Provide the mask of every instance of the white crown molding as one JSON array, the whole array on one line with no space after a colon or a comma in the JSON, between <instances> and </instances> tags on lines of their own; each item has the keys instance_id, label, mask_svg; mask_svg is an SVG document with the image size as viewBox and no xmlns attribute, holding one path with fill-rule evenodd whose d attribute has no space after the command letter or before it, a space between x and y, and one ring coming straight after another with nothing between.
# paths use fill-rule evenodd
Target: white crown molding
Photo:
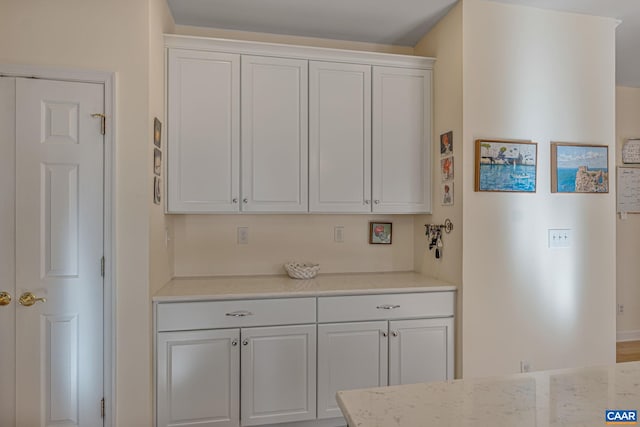
<instances>
[{"instance_id":1,"label":"white crown molding","mask_svg":"<svg viewBox=\"0 0 640 427\"><path fill-rule=\"evenodd\" d=\"M230 53L250 55L270 56L288 58L338 62L420 69L432 69L435 59L427 57L384 53L326 48L259 42L202 37L165 34L165 47L170 48L176 48Z\"/></svg>"}]
</instances>

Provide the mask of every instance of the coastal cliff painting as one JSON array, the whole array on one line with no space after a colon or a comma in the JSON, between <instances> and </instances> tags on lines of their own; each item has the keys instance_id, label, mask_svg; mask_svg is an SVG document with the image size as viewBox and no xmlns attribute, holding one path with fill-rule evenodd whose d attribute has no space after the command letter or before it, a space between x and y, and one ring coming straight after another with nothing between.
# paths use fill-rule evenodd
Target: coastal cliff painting
<instances>
[{"instance_id":1,"label":"coastal cliff painting","mask_svg":"<svg viewBox=\"0 0 640 427\"><path fill-rule=\"evenodd\" d=\"M555 193L609 193L608 155L608 147L603 145L597 145L566 143L551 143L551 191Z\"/></svg>"},{"instance_id":2,"label":"coastal cliff painting","mask_svg":"<svg viewBox=\"0 0 640 427\"><path fill-rule=\"evenodd\" d=\"M536 192L537 166L537 143L528 141L502 140L476 140L475 191L504 192Z\"/></svg>"}]
</instances>

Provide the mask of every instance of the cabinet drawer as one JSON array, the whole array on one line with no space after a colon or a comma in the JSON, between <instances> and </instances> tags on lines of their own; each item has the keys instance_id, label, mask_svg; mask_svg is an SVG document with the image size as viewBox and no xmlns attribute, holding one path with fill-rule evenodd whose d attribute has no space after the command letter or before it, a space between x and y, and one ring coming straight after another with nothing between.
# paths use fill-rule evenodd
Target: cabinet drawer
<instances>
[{"instance_id":1,"label":"cabinet drawer","mask_svg":"<svg viewBox=\"0 0 640 427\"><path fill-rule=\"evenodd\" d=\"M454 315L454 292L431 292L427 293L390 294L332 297L318 297L318 322L334 322L404 318L425 317L446 317Z\"/></svg>"},{"instance_id":2,"label":"cabinet drawer","mask_svg":"<svg viewBox=\"0 0 640 427\"><path fill-rule=\"evenodd\" d=\"M282 299L248 300L220 301L208 301L169 303L157 303L157 331L195 330L203 329L276 325L311 323L316 323L316 305L315 298L286 298Z\"/></svg>"}]
</instances>

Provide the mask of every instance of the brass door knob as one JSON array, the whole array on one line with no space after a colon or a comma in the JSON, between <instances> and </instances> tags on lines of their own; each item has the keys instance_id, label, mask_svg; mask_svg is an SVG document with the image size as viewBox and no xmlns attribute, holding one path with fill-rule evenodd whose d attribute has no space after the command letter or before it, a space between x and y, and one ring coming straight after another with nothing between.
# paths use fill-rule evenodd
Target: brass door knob
<instances>
[{"instance_id":1,"label":"brass door knob","mask_svg":"<svg viewBox=\"0 0 640 427\"><path fill-rule=\"evenodd\" d=\"M38 302L46 302L46 298L41 297L39 298L30 292L25 292L20 296L19 301L20 304L27 307L31 306Z\"/></svg>"},{"instance_id":2,"label":"brass door knob","mask_svg":"<svg viewBox=\"0 0 640 427\"><path fill-rule=\"evenodd\" d=\"M9 305L12 300L12 298L10 294L7 292L3 291L1 292L0 293L0 306L4 306Z\"/></svg>"}]
</instances>

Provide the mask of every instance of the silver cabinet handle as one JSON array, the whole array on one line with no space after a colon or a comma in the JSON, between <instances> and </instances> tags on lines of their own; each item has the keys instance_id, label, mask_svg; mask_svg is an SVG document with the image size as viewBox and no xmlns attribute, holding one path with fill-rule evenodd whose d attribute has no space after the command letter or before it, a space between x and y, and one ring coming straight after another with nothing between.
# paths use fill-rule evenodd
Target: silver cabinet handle
<instances>
[{"instance_id":1,"label":"silver cabinet handle","mask_svg":"<svg viewBox=\"0 0 640 427\"><path fill-rule=\"evenodd\" d=\"M388 310L400 308L400 305L386 304L382 304L384 305L379 305L375 308L380 309Z\"/></svg>"},{"instance_id":2,"label":"silver cabinet handle","mask_svg":"<svg viewBox=\"0 0 640 427\"><path fill-rule=\"evenodd\" d=\"M242 343L245 347L246 346L250 343L249 342L246 338L245 341L244 339Z\"/></svg>"},{"instance_id":3,"label":"silver cabinet handle","mask_svg":"<svg viewBox=\"0 0 640 427\"><path fill-rule=\"evenodd\" d=\"M245 310L239 310L241 311L236 311L224 314L227 316L234 317L242 317L249 316L253 315L253 313Z\"/></svg>"},{"instance_id":4,"label":"silver cabinet handle","mask_svg":"<svg viewBox=\"0 0 640 427\"><path fill-rule=\"evenodd\" d=\"M248 204L248 198L243 198L242 202L246 204L247 202Z\"/></svg>"},{"instance_id":5,"label":"silver cabinet handle","mask_svg":"<svg viewBox=\"0 0 640 427\"><path fill-rule=\"evenodd\" d=\"M381 331L381 335L386 338L388 334L386 331Z\"/></svg>"},{"instance_id":6,"label":"silver cabinet handle","mask_svg":"<svg viewBox=\"0 0 640 427\"><path fill-rule=\"evenodd\" d=\"M237 339L233 339L231 343L232 346L237 346L238 342L238 340Z\"/></svg>"},{"instance_id":7,"label":"silver cabinet handle","mask_svg":"<svg viewBox=\"0 0 640 427\"><path fill-rule=\"evenodd\" d=\"M238 202L238 198L233 198L232 201L233 204L237 204Z\"/></svg>"},{"instance_id":8,"label":"silver cabinet handle","mask_svg":"<svg viewBox=\"0 0 640 427\"><path fill-rule=\"evenodd\" d=\"M397 337L398 336L398 332L396 331L392 331L391 334L393 337Z\"/></svg>"},{"instance_id":9,"label":"silver cabinet handle","mask_svg":"<svg viewBox=\"0 0 640 427\"><path fill-rule=\"evenodd\" d=\"M379 204L380 202L380 200L374 200L375 205L376 204Z\"/></svg>"}]
</instances>

